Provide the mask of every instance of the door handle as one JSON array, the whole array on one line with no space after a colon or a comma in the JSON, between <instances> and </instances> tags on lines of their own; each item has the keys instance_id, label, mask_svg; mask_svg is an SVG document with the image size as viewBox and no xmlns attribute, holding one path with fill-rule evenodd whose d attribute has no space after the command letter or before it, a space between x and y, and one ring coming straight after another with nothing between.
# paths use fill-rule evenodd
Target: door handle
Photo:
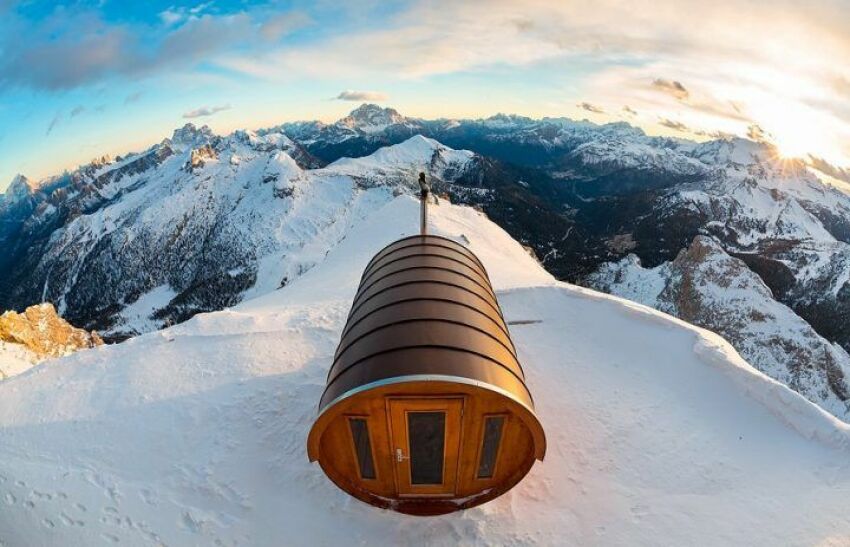
<instances>
[{"instance_id":1,"label":"door handle","mask_svg":"<svg viewBox=\"0 0 850 547\"><path fill-rule=\"evenodd\" d=\"M396 460L399 464L405 460L409 459L409 456L404 456L403 452L401 448L396 448Z\"/></svg>"}]
</instances>

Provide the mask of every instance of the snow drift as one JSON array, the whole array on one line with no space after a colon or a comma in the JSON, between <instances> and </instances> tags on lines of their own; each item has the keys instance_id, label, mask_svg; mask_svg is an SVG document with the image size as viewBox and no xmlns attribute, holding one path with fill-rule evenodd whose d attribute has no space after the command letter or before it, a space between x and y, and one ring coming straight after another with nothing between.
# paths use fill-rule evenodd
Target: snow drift
<instances>
[{"instance_id":1,"label":"snow drift","mask_svg":"<svg viewBox=\"0 0 850 547\"><path fill-rule=\"evenodd\" d=\"M404 196L389 201L366 218L349 217L346 235L320 263L287 286L220 312L199 315L176 327L73 355L0 383L0 540L7 545L96 545L122 542L135 545L534 544L619 545L846 544L850 539L846 502L850 493L850 428L797 394L753 369L717 336L640 305L554 281L514 240L475 210L444 204L433 209L432 231L464 242L482 259L498 292L551 445L546 457L517 488L493 502L462 513L426 519L377 510L342 493L305 456L305 440L360 273L375 250L416 229L418 205Z\"/></svg>"}]
</instances>

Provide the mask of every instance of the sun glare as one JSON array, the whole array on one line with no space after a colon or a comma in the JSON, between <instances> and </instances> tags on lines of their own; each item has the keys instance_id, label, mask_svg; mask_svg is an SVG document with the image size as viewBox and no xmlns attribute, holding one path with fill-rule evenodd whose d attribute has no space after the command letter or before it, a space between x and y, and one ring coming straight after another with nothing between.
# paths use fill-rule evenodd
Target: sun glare
<instances>
[{"instance_id":1,"label":"sun glare","mask_svg":"<svg viewBox=\"0 0 850 547\"><path fill-rule=\"evenodd\" d=\"M797 101L778 97L761 97L752 107L753 118L765 132L765 139L775 145L779 154L785 158L803 158L810 154L818 155L822 157L828 155L832 146L827 137L830 133L820 125L817 114L805 105Z\"/></svg>"},{"instance_id":2,"label":"sun glare","mask_svg":"<svg viewBox=\"0 0 850 547\"><path fill-rule=\"evenodd\" d=\"M790 130L781 132L774 136L774 143L780 156L784 158L803 158L810 153L814 153L811 146L811 142L800 132L789 129Z\"/></svg>"}]
</instances>

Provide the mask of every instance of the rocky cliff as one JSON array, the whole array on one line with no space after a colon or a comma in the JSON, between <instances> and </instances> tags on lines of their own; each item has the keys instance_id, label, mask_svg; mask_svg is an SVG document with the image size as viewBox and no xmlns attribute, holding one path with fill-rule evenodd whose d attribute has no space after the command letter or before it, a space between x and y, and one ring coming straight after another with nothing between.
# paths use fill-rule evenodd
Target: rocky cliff
<instances>
[{"instance_id":1,"label":"rocky cliff","mask_svg":"<svg viewBox=\"0 0 850 547\"><path fill-rule=\"evenodd\" d=\"M97 332L90 332L74 327L58 315L53 305L48 302L28 307L23 313L8 311L0 315L0 379L16 374L43 360L64 356L81 349L91 348L104 344Z\"/></svg>"}]
</instances>

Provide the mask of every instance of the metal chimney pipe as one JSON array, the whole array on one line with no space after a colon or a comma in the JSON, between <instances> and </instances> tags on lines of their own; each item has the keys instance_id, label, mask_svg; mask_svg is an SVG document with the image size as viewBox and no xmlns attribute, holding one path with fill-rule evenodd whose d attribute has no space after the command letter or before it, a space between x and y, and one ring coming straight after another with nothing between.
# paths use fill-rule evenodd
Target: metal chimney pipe
<instances>
[{"instance_id":1,"label":"metal chimney pipe","mask_svg":"<svg viewBox=\"0 0 850 547\"><path fill-rule=\"evenodd\" d=\"M426 181L424 172L420 172L418 181L420 188L420 201L421 205L420 210L420 235L424 236L427 235L427 218L428 198L430 191L430 186Z\"/></svg>"}]
</instances>

